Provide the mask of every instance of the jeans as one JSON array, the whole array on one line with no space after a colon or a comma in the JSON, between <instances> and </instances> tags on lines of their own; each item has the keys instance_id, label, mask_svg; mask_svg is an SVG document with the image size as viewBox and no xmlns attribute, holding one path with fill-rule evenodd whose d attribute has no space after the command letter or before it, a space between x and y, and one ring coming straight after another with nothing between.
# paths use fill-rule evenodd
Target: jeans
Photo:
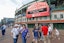
<instances>
[{"instance_id":1,"label":"jeans","mask_svg":"<svg viewBox=\"0 0 64 43\"><path fill-rule=\"evenodd\" d=\"M39 32L39 36L37 37L41 38L41 32Z\"/></svg>"},{"instance_id":2,"label":"jeans","mask_svg":"<svg viewBox=\"0 0 64 43\"><path fill-rule=\"evenodd\" d=\"M13 39L14 41L14 43L17 43L17 39Z\"/></svg>"},{"instance_id":3,"label":"jeans","mask_svg":"<svg viewBox=\"0 0 64 43\"><path fill-rule=\"evenodd\" d=\"M22 37L22 43L26 43L26 38L24 37Z\"/></svg>"},{"instance_id":4,"label":"jeans","mask_svg":"<svg viewBox=\"0 0 64 43\"><path fill-rule=\"evenodd\" d=\"M39 39L43 40L43 33L41 33L41 38Z\"/></svg>"},{"instance_id":5,"label":"jeans","mask_svg":"<svg viewBox=\"0 0 64 43\"><path fill-rule=\"evenodd\" d=\"M18 35L16 36L17 38L12 39L14 40L14 43L17 43L18 37Z\"/></svg>"},{"instance_id":6,"label":"jeans","mask_svg":"<svg viewBox=\"0 0 64 43\"><path fill-rule=\"evenodd\" d=\"M2 30L2 35L5 35L5 30Z\"/></svg>"}]
</instances>

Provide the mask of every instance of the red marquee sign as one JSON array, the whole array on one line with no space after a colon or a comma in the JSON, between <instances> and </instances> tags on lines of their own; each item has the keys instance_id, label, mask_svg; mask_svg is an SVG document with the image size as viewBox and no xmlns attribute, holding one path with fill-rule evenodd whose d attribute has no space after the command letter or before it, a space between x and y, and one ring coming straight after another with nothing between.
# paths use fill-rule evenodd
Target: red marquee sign
<instances>
[{"instance_id":1,"label":"red marquee sign","mask_svg":"<svg viewBox=\"0 0 64 43\"><path fill-rule=\"evenodd\" d=\"M37 17L44 16L50 16L50 13L48 4L45 2L35 2L27 8L26 15L27 18Z\"/></svg>"}]
</instances>

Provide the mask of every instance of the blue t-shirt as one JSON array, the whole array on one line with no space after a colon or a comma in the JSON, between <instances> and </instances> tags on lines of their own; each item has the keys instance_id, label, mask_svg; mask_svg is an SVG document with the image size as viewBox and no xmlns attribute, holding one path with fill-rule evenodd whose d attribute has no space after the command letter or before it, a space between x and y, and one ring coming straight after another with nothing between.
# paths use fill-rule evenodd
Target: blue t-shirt
<instances>
[{"instance_id":1,"label":"blue t-shirt","mask_svg":"<svg viewBox=\"0 0 64 43\"><path fill-rule=\"evenodd\" d=\"M26 37L27 33L28 33L28 29L25 29L22 33L22 37Z\"/></svg>"},{"instance_id":2,"label":"blue t-shirt","mask_svg":"<svg viewBox=\"0 0 64 43\"><path fill-rule=\"evenodd\" d=\"M34 29L34 31L33 29L34 37L38 37L38 29Z\"/></svg>"}]
</instances>

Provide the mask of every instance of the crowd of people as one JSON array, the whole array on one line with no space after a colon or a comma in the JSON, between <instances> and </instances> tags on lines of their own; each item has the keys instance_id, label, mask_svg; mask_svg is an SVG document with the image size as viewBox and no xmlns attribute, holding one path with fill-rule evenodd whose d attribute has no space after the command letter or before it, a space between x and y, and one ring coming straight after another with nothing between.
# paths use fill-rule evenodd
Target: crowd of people
<instances>
[{"instance_id":1,"label":"crowd of people","mask_svg":"<svg viewBox=\"0 0 64 43\"><path fill-rule=\"evenodd\" d=\"M40 43L38 42L42 40L44 43L51 43L51 41L50 40L55 38L59 38L57 39L60 40L59 33L59 31L55 28L53 29L49 23L49 25L43 24L41 25L37 26L39 25L34 26L33 30L32 31L33 38L32 43ZM13 38L14 43L17 43L18 38L19 34L21 34L22 42L22 43L26 43L28 37L29 39L30 37L30 35L28 27L25 26L27 25L21 25L21 26L17 24L16 23L11 31Z\"/></svg>"},{"instance_id":2,"label":"crowd of people","mask_svg":"<svg viewBox=\"0 0 64 43\"><path fill-rule=\"evenodd\" d=\"M43 41L45 43L51 43L51 40L55 39L53 38L58 38L59 41L60 39L59 34L60 36L60 34L57 28L56 27L53 29L50 24L41 24L43 25L38 25L40 26L36 25L34 26L32 30L32 33L33 39L31 43L39 43L39 41ZM28 27L26 25L22 25L16 24L12 27L11 34L12 38L13 36L13 43L17 43L19 35L20 34L21 35L22 43L27 43L27 38L30 38L30 33ZM2 36L5 36L7 26L6 25L2 25L1 28L2 32Z\"/></svg>"},{"instance_id":3,"label":"crowd of people","mask_svg":"<svg viewBox=\"0 0 64 43\"><path fill-rule=\"evenodd\" d=\"M27 37L29 36L29 32L27 27L24 25L19 26L18 24L15 24L12 30L11 31L11 36L13 36L13 39L14 43L17 43L18 38L19 34L21 34L22 42L22 43L26 43Z\"/></svg>"}]
</instances>

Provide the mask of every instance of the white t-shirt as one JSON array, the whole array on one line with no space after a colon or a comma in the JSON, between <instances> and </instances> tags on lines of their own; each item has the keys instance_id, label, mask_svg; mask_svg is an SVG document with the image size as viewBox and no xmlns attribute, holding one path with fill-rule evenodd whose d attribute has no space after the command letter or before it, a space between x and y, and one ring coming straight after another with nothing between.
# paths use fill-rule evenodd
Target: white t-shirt
<instances>
[{"instance_id":1,"label":"white t-shirt","mask_svg":"<svg viewBox=\"0 0 64 43\"><path fill-rule=\"evenodd\" d=\"M50 25L48 28L48 30L49 32L53 30Z\"/></svg>"},{"instance_id":2,"label":"white t-shirt","mask_svg":"<svg viewBox=\"0 0 64 43\"><path fill-rule=\"evenodd\" d=\"M7 28L7 26L5 25L3 25L3 30Z\"/></svg>"},{"instance_id":3,"label":"white t-shirt","mask_svg":"<svg viewBox=\"0 0 64 43\"><path fill-rule=\"evenodd\" d=\"M20 34L19 33L19 28L13 28L11 31L12 34L13 32L13 38L16 38L16 35Z\"/></svg>"},{"instance_id":4,"label":"white t-shirt","mask_svg":"<svg viewBox=\"0 0 64 43\"><path fill-rule=\"evenodd\" d=\"M55 33L57 35L59 35L59 32L56 28Z\"/></svg>"}]
</instances>

